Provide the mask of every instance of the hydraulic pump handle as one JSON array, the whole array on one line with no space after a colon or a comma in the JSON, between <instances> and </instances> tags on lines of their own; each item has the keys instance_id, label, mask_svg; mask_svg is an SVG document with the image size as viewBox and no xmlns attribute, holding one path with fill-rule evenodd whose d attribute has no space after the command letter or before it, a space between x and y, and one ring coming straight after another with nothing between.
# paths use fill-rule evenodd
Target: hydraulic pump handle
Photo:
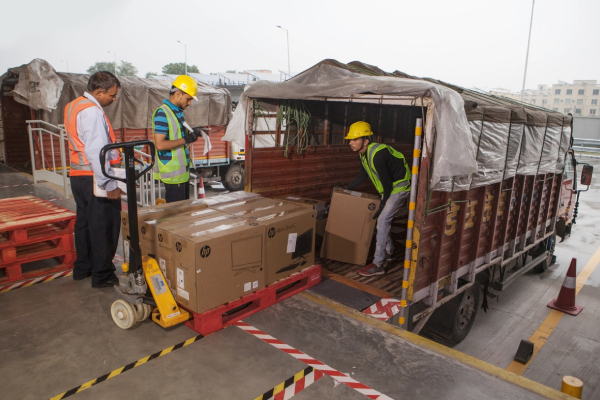
<instances>
[{"instance_id":1,"label":"hydraulic pump handle","mask_svg":"<svg viewBox=\"0 0 600 400\"><path fill-rule=\"evenodd\" d=\"M102 172L106 177L126 183L127 189L127 198L128 220L130 231L129 241L130 245L129 254L129 270L143 275L141 255L141 250L139 244L136 189L136 180L147 172L153 167L155 160L155 148L154 143L148 140L142 140L123 143L115 143L106 145L101 149L100 158ZM125 178L121 178L108 175L105 169L106 159L106 155L108 151L115 149L121 149L124 156L125 168ZM137 174L135 170L135 162L143 165L141 161L135 158L134 147L148 145L150 148L150 154L152 158L150 165Z\"/></svg>"}]
</instances>

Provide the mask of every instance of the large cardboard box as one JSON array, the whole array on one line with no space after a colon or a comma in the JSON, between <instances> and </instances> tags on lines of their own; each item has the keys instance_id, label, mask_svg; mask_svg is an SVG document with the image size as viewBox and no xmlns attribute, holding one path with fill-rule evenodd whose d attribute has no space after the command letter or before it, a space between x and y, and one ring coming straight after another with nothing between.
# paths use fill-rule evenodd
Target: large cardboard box
<instances>
[{"instance_id":1,"label":"large cardboard box","mask_svg":"<svg viewBox=\"0 0 600 400\"><path fill-rule=\"evenodd\" d=\"M373 220L373 216L380 206L380 197L368 194L336 188L333 193L320 255L320 257L358 265L365 265L377 220Z\"/></svg>"},{"instance_id":2,"label":"large cardboard box","mask_svg":"<svg viewBox=\"0 0 600 400\"><path fill-rule=\"evenodd\" d=\"M318 200L302 197L286 195L276 197L276 199L280 199L290 203L310 208L316 211L316 220L319 221L325 219L327 214L327 206L326 201L322 200Z\"/></svg>"},{"instance_id":3,"label":"large cardboard box","mask_svg":"<svg viewBox=\"0 0 600 400\"><path fill-rule=\"evenodd\" d=\"M196 313L201 313L265 287L265 227L249 220L233 216L234 219L227 223L221 221L213 222L191 228L174 229L169 232L159 228L159 234L170 235L174 243L173 256L173 264L174 278L172 282L175 289L177 302Z\"/></svg>"},{"instance_id":4,"label":"large cardboard box","mask_svg":"<svg viewBox=\"0 0 600 400\"><path fill-rule=\"evenodd\" d=\"M316 211L306 207L285 203L282 205L267 209L257 210L245 214L241 217L265 227L266 235L266 286L287 277L314 264L315 234Z\"/></svg>"},{"instance_id":5,"label":"large cardboard box","mask_svg":"<svg viewBox=\"0 0 600 400\"><path fill-rule=\"evenodd\" d=\"M171 283L174 279L172 268L172 260L173 241L169 233L174 230L204 226L204 225L215 222L227 222L233 218L237 217L209 208L201 210L167 215L160 218L143 220L142 236L140 240L142 255L149 255L155 258L167 280L168 285L173 288ZM159 233L159 229L164 230Z\"/></svg>"},{"instance_id":6,"label":"large cardboard box","mask_svg":"<svg viewBox=\"0 0 600 400\"><path fill-rule=\"evenodd\" d=\"M289 204L281 200L259 197L261 198L255 198L238 201L235 201L209 206L213 209L221 211L232 215L241 216L254 212L268 210Z\"/></svg>"},{"instance_id":7,"label":"large cardboard box","mask_svg":"<svg viewBox=\"0 0 600 400\"><path fill-rule=\"evenodd\" d=\"M138 208L138 229L141 243L143 221L147 219L152 219L161 218L170 215L192 211L206 209L209 205L214 206L235 201L243 201L244 199L261 198L258 194L242 191L238 191L203 199L193 200L186 200L178 202L157 205L148 207ZM128 263L130 235L127 209L121 212L121 222L124 258ZM155 249L152 249L142 255L152 254L155 254Z\"/></svg>"}]
</instances>

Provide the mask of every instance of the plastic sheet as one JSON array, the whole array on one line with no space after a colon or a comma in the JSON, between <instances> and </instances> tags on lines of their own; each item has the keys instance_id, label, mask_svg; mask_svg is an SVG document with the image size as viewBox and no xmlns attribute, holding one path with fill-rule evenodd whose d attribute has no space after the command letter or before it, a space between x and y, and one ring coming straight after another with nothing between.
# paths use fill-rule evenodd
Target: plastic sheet
<instances>
[{"instance_id":1,"label":"plastic sheet","mask_svg":"<svg viewBox=\"0 0 600 400\"><path fill-rule=\"evenodd\" d=\"M12 93L16 102L30 106L31 108L50 111L56 109L61 91L63 87L64 83L57 75L53 67L46 61L39 59L35 59L28 64L13 68L8 71L19 75L19 80Z\"/></svg>"},{"instance_id":2,"label":"plastic sheet","mask_svg":"<svg viewBox=\"0 0 600 400\"><path fill-rule=\"evenodd\" d=\"M561 134L560 146L558 155L556 163L555 173L562 173L564 169L565 163L565 159L566 153L570 145L572 130L570 123L569 125L563 126Z\"/></svg>"},{"instance_id":3,"label":"plastic sheet","mask_svg":"<svg viewBox=\"0 0 600 400\"><path fill-rule=\"evenodd\" d=\"M457 92L444 86L423 80L396 77L389 74L385 76L367 76L358 72L359 68L346 65L333 60L325 60L306 71L283 83L275 83L259 81L247 86L241 96L239 104L228 127L226 135L222 140L235 142L241 146L245 144L248 99L298 99L321 98L346 98L365 93L413 97L427 97L432 99L435 108L434 124L437 135L431 183L434 188L441 180L449 179L453 176L470 175L478 170L475 160L475 146L470 137L470 131L464 109L463 99Z\"/></svg>"}]
</instances>

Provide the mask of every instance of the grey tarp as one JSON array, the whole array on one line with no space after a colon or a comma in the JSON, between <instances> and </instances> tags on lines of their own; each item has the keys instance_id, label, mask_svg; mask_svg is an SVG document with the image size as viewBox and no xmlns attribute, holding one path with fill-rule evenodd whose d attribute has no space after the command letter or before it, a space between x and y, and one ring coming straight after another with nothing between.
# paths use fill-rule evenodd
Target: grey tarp
<instances>
[{"instance_id":1,"label":"grey tarp","mask_svg":"<svg viewBox=\"0 0 600 400\"><path fill-rule=\"evenodd\" d=\"M398 71L391 74L373 66L355 61L347 65L331 60L326 60L284 83L279 84L260 82L247 86L224 140L242 140L245 132L246 112L245 99L249 98L284 98L303 99L313 97L348 97L361 93L430 97L434 103L434 126L437 134L435 147L431 188L446 191L458 191L499 182L516 174L530 175L562 172L571 134L571 116L462 88L432 79L420 79Z\"/></svg>"},{"instance_id":2,"label":"grey tarp","mask_svg":"<svg viewBox=\"0 0 600 400\"><path fill-rule=\"evenodd\" d=\"M41 111L41 119L55 125L63 123L65 106L85 91L90 74L57 73L45 60L37 59L26 65L9 69L9 72L19 74L19 81L13 92L17 101ZM104 110L114 129L126 128L137 129L152 128L152 114L169 95L171 83L167 81L120 76L118 78L122 86L115 102ZM192 126L226 125L231 118L231 94L226 90L202 83L198 83L198 101L193 101L190 107L184 112L187 122Z\"/></svg>"},{"instance_id":3,"label":"grey tarp","mask_svg":"<svg viewBox=\"0 0 600 400\"><path fill-rule=\"evenodd\" d=\"M463 99L454 90L428 81L390 76L370 76L357 72L334 60L326 60L283 83L259 81L247 86L240 98L240 102L228 127L226 135L222 140L233 141L243 146L246 129L247 98L296 99L305 99L319 97L347 97L364 93L413 97L427 97L432 99L435 108L434 124L437 135L432 178L432 186L445 178L464 175L468 176L477 171L477 165L475 161L475 146L470 137L470 129L465 115Z\"/></svg>"}]
</instances>

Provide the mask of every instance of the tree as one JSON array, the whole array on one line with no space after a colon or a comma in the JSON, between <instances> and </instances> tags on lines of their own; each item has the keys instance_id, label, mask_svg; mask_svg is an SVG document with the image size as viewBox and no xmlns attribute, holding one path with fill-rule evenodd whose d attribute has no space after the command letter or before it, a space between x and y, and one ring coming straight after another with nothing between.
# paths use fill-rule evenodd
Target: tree
<instances>
[{"instance_id":1,"label":"tree","mask_svg":"<svg viewBox=\"0 0 600 400\"><path fill-rule=\"evenodd\" d=\"M100 71L107 71L113 73L115 72L115 66L114 62L97 62L86 70L89 74L93 74Z\"/></svg>"},{"instance_id":2,"label":"tree","mask_svg":"<svg viewBox=\"0 0 600 400\"><path fill-rule=\"evenodd\" d=\"M118 64L117 69L117 74L120 76L137 76L138 72L138 70L132 63L124 61L121 61L119 66Z\"/></svg>"},{"instance_id":3,"label":"tree","mask_svg":"<svg viewBox=\"0 0 600 400\"><path fill-rule=\"evenodd\" d=\"M163 65L162 72L164 74L176 74L178 75L185 74L185 63L181 62L183 63L171 63L164 66ZM201 73L196 65L191 65L193 66L188 65L187 68L187 72L197 73Z\"/></svg>"},{"instance_id":4,"label":"tree","mask_svg":"<svg viewBox=\"0 0 600 400\"><path fill-rule=\"evenodd\" d=\"M117 65L117 76L136 76L138 72L137 68L131 63L125 61L121 61L119 65ZM101 71L107 71L115 74L115 62L97 62L86 70L90 74L92 74Z\"/></svg>"},{"instance_id":5,"label":"tree","mask_svg":"<svg viewBox=\"0 0 600 400\"><path fill-rule=\"evenodd\" d=\"M155 72L147 72L145 75L146 78L150 78L150 76L157 75L159 74Z\"/></svg>"},{"instance_id":6,"label":"tree","mask_svg":"<svg viewBox=\"0 0 600 400\"><path fill-rule=\"evenodd\" d=\"M227 70L226 73L237 73L237 71L235 70Z\"/></svg>"}]
</instances>

